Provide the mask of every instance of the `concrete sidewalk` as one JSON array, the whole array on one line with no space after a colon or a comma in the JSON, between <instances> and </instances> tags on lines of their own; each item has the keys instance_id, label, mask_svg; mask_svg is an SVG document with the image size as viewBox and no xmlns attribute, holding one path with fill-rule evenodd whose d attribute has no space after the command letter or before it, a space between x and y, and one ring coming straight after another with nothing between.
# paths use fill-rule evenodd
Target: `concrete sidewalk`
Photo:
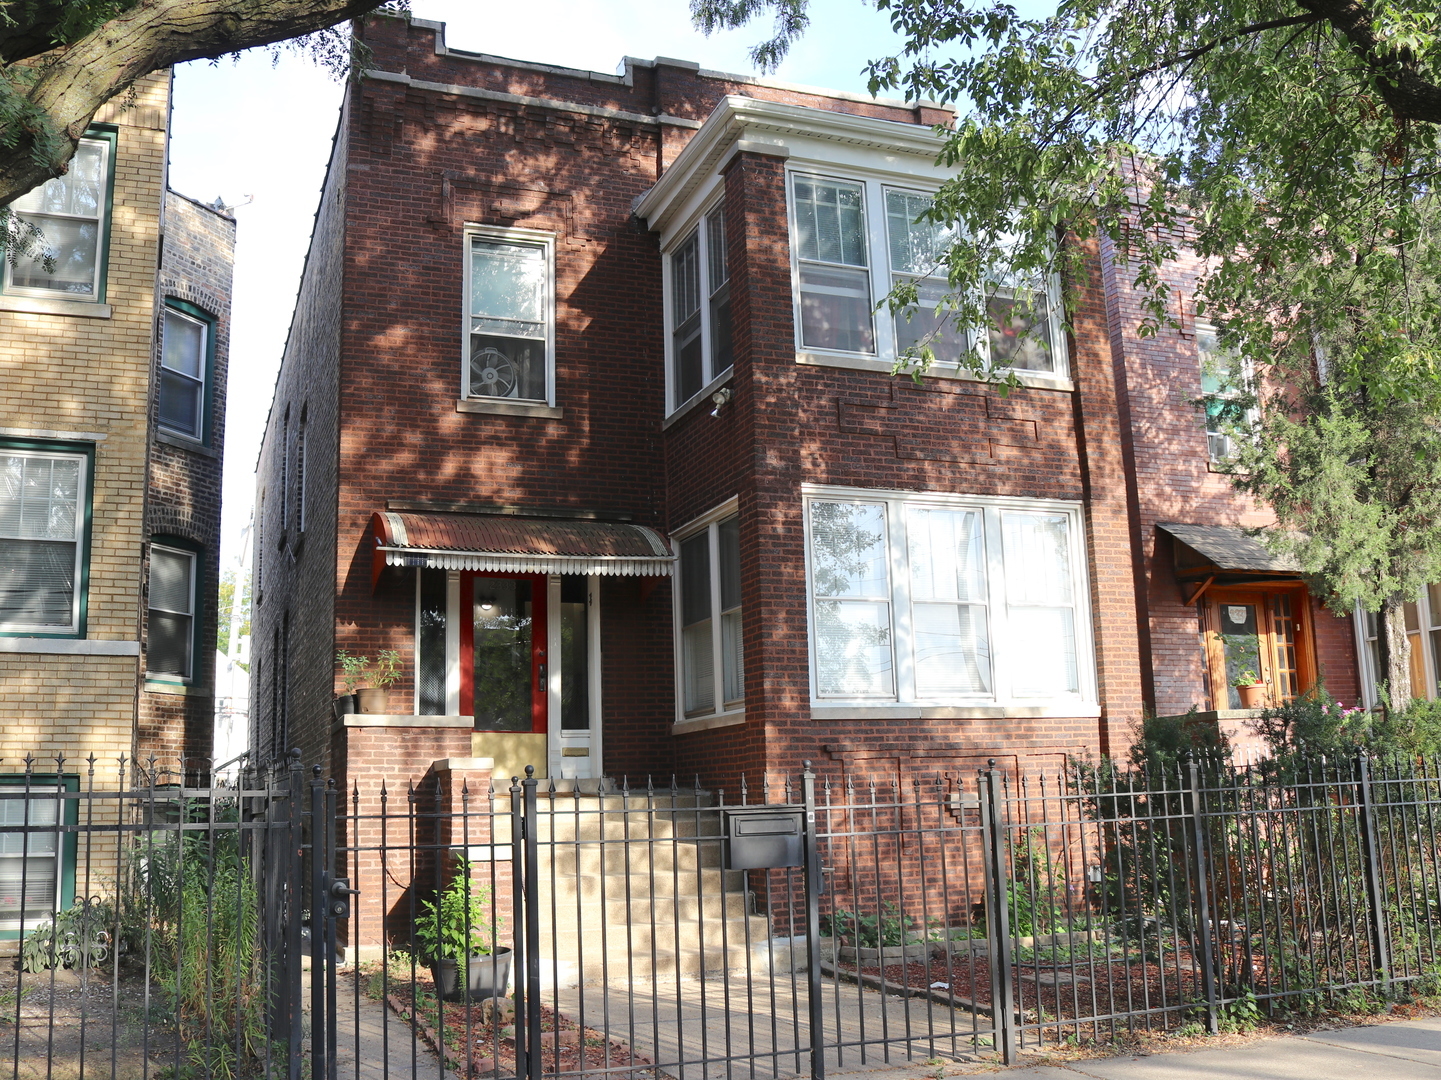
<instances>
[{"instance_id":1,"label":"concrete sidewalk","mask_svg":"<svg viewBox=\"0 0 1441 1080\"><path fill-rule=\"evenodd\" d=\"M1061 1065L1019 1066L996 1073L1005 1080L1121 1080L1441 1080L1441 1019L1431 1018L1260 1040L1232 1048L1084 1060ZM925 1080L935 1074L920 1064L910 1067L847 1071L828 1074L828 1080Z\"/></svg>"}]
</instances>

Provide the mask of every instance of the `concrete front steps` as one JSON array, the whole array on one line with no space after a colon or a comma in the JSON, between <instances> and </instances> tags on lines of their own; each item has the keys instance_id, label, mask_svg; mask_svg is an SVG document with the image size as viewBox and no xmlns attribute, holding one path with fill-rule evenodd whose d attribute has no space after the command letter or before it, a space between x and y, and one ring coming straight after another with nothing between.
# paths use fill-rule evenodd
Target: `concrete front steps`
<instances>
[{"instance_id":1,"label":"concrete front steps","mask_svg":"<svg viewBox=\"0 0 1441 1080\"><path fill-rule=\"evenodd\" d=\"M745 874L722 869L721 814L693 792L674 795L667 791L655 795L571 792L538 798L537 841L541 935L541 978L546 986L651 983L770 971L772 957L783 956L775 965L790 964L790 949L775 950L767 918L751 913L752 897L745 892ZM495 800L497 814L509 813L509 796Z\"/></svg>"}]
</instances>

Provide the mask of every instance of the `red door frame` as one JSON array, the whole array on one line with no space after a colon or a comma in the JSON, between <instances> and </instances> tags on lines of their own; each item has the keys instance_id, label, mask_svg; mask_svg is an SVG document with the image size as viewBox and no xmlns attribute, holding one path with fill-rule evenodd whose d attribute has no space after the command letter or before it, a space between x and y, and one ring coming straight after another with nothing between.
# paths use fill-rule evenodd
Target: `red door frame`
<instances>
[{"instance_id":1,"label":"red door frame","mask_svg":"<svg viewBox=\"0 0 1441 1080\"><path fill-rule=\"evenodd\" d=\"M461 611L459 641L460 659L460 699L461 715L474 715L473 687L474 665L474 581L479 578L506 579L525 579L532 583L532 639L531 662L532 710L532 734L545 734L548 729L548 689L547 668L548 626L547 622L549 589L548 575L515 574L465 571L460 574Z\"/></svg>"}]
</instances>

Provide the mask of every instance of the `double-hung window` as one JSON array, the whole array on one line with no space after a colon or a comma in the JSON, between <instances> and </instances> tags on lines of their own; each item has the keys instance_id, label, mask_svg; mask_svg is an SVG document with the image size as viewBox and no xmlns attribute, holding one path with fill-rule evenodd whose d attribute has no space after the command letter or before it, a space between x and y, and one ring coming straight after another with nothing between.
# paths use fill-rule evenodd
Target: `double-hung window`
<instances>
[{"instance_id":1,"label":"double-hung window","mask_svg":"<svg viewBox=\"0 0 1441 1080\"><path fill-rule=\"evenodd\" d=\"M60 636L82 634L83 574L88 495L89 456L86 452L43 448L0 447L0 633Z\"/></svg>"},{"instance_id":2,"label":"double-hung window","mask_svg":"<svg viewBox=\"0 0 1441 1080\"><path fill-rule=\"evenodd\" d=\"M957 327L947 297L950 291L942 258L955 238L954 230L923 218L932 201L927 193L896 187L875 179L857 180L792 172L790 184L798 346L803 363L873 366L886 370L909 350L931 349L934 374L954 373L968 353L972 363L1019 370L1042 381L1063 379L1067 374L1054 282L997 281L988 286L986 302L990 325L986 333L967 334ZM876 303L900 284L916 285L917 307L885 318L877 317Z\"/></svg>"},{"instance_id":3,"label":"double-hung window","mask_svg":"<svg viewBox=\"0 0 1441 1080\"><path fill-rule=\"evenodd\" d=\"M1094 700L1078 507L1064 503L941 495L912 495L816 488L807 491L806 516L813 692L815 703L955 705L1075 703Z\"/></svg>"},{"instance_id":4,"label":"double-hung window","mask_svg":"<svg viewBox=\"0 0 1441 1080\"><path fill-rule=\"evenodd\" d=\"M4 294L87 301L104 299L104 258L107 246L108 208L112 175L113 136L95 135L81 139L66 175L49 180L9 204L21 224L38 230L40 236L31 252L12 263L6 258L0 266Z\"/></svg>"},{"instance_id":5,"label":"double-hung window","mask_svg":"<svg viewBox=\"0 0 1441 1080\"><path fill-rule=\"evenodd\" d=\"M467 342L463 372L463 397L481 401L505 401L554 404L554 263L553 236L516 229L498 232L474 232L466 235Z\"/></svg>"},{"instance_id":6,"label":"double-hung window","mask_svg":"<svg viewBox=\"0 0 1441 1080\"><path fill-rule=\"evenodd\" d=\"M206 420L206 390L212 347L212 324L188 305L184 311L174 302L168 302L163 314L161 362L158 397L158 420L162 429L199 441L204 440Z\"/></svg>"},{"instance_id":7,"label":"double-hung window","mask_svg":"<svg viewBox=\"0 0 1441 1080\"><path fill-rule=\"evenodd\" d=\"M63 792L70 784L57 784L55 778L39 778L10 774L0 778L0 824L14 830L0 835L0 930L7 938L51 919L63 905L64 894L73 891L73 841L61 830L61 823L72 824L76 815L74 800L65 800Z\"/></svg>"},{"instance_id":8,"label":"double-hung window","mask_svg":"<svg viewBox=\"0 0 1441 1080\"><path fill-rule=\"evenodd\" d=\"M739 518L732 511L726 516L713 515L680 539L677 614L679 629L680 718L695 718L736 711L742 707L744 695L739 532Z\"/></svg>"},{"instance_id":9,"label":"double-hung window","mask_svg":"<svg viewBox=\"0 0 1441 1080\"><path fill-rule=\"evenodd\" d=\"M1201 400L1206 420L1208 457L1212 463L1221 464L1230 460L1235 454L1234 432L1247 423L1250 413L1242 402L1242 392L1236 381L1237 369L1234 355L1220 344L1214 327L1197 323L1196 338L1200 364Z\"/></svg>"},{"instance_id":10,"label":"double-hung window","mask_svg":"<svg viewBox=\"0 0 1441 1080\"><path fill-rule=\"evenodd\" d=\"M671 338L671 412L690 401L715 380L729 372L733 362L729 268L724 213L719 207L708 213L669 255Z\"/></svg>"},{"instance_id":11,"label":"double-hung window","mask_svg":"<svg viewBox=\"0 0 1441 1080\"><path fill-rule=\"evenodd\" d=\"M188 680L193 677L197 559L195 552L152 543L150 561L148 638L146 667L149 674Z\"/></svg>"}]
</instances>

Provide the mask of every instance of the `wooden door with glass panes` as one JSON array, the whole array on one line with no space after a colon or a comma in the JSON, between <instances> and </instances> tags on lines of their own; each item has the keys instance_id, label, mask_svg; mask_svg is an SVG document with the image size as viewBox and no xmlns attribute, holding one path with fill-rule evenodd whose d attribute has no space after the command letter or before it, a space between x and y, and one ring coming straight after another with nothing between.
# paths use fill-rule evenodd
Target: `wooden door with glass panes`
<instances>
[{"instance_id":1,"label":"wooden door with glass panes","mask_svg":"<svg viewBox=\"0 0 1441 1080\"><path fill-rule=\"evenodd\" d=\"M1211 708L1222 710L1242 708L1236 682L1244 673L1252 673L1266 685L1266 704L1275 705L1295 698L1313 685L1316 671L1306 592L1303 588L1269 589L1221 587L1209 590L1202 598L1206 669Z\"/></svg>"}]
</instances>

